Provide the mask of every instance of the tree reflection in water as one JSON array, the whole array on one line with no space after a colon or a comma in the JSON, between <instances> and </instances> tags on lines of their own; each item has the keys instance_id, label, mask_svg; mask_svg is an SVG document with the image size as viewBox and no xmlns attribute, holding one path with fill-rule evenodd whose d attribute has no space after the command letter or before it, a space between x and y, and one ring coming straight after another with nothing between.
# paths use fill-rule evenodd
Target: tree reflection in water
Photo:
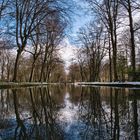
<instances>
[{"instance_id":1,"label":"tree reflection in water","mask_svg":"<svg viewBox=\"0 0 140 140\"><path fill-rule=\"evenodd\" d=\"M102 105L101 96L99 92L99 88L89 88L89 94L87 99L86 100L82 100L83 96L83 91L81 94L81 99L79 107L79 116L80 118L84 123L86 127L86 129L84 129L83 135L84 139L94 139L92 140L107 138L108 136L109 131L108 128L109 128L108 123L108 115L105 111ZM86 91L85 95L87 93Z\"/></svg>"},{"instance_id":2,"label":"tree reflection in water","mask_svg":"<svg viewBox=\"0 0 140 140\"><path fill-rule=\"evenodd\" d=\"M139 111L140 113L140 105L139 96L140 90L138 89L117 88L97 87L77 87L68 85L66 86L58 86L38 87L30 88L14 89L4 90L0 90L0 131L0 138L4 139L4 140L8 139L35 140L97 140L138 140L139 138L140 130L139 126L140 122Z\"/></svg>"},{"instance_id":3,"label":"tree reflection in water","mask_svg":"<svg viewBox=\"0 0 140 140\"><path fill-rule=\"evenodd\" d=\"M84 129L80 130L78 130L82 132L82 136L84 140L87 139L87 140L91 139L94 140L98 139L103 140L101 139L109 140L107 139L118 140L127 139L138 140L138 132L139 128L138 125L140 121L138 123L138 114L137 109L138 111L137 101L136 97L137 98L139 90L137 90L137 94L135 90L133 90L127 91L126 89L102 88L96 88L90 87L87 92L82 89L79 107L79 120L83 120L82 121L85 125ZM133 98L128 99L130 92L133 96ZM87 97L87 93L89 93L88 95ZM84 96L86 96L86 100L85 98Z\"/></svg>"},{"instance_id":4,"label":"tree reflection in water","mask_svg":"<svg viewBox=\"0 0 140 140\"><path fill-rule=\"evenodd\" d=\"M138 124L138 110L137 112L138 107L137 102L137 98L136 98L139 91L135 90L133 92L133 99L131 100L133 100L132 104L133 110L133 121L134 119L133 123L134 131L134 136L135 140L136 140L140 139L138 137L138 127L139 129Z\"/></svg>"},{"instance_id":5,"label":"tree reflection in water","mask_svg":"<svg viewBox=\"0 0 140 140\"><path fill-rule=\"evenodd\" d=\"M13 96L14 106L16 118L17 124L17 126L15 130L15 135L14 139L22 139L20 138L24 139L28 139L27 131L23 121L20 116L19 109L18 110L18 105L17 90L15 89L11 91L13 91ZM18 137L17 135L18 133Z\"/></svg>"},{"instance_id":6,"label":"tree reflection in water","mask_svg":"<svg viewBox=\"0 0 140 140\"><path fill-rule=\"evenodd\" d=\"M49 88L29 88L28 91L27 96L24 97L24 94L19 92L23 90L13 89L11 90L12 92L13 106L12 108L11 121L14 121L14 118L15 118L16 123L14 125L12 130L10 129L6 129L2 131L3 133L0 132L0 136L4 139L15 139L20 140L18 139L25 140L33 139L42 140L55 140L56 138L62 140L63 138L63 134L61 130L55 121L56 115L56 105L52 99L50 95ZM14 112L15 112L15 117L12 117ZM23 94L22 96L19 94ZM2 105L4 104L2 101ZM0 107L3 108L3 106Z\"/></svg>"}]
</instances>

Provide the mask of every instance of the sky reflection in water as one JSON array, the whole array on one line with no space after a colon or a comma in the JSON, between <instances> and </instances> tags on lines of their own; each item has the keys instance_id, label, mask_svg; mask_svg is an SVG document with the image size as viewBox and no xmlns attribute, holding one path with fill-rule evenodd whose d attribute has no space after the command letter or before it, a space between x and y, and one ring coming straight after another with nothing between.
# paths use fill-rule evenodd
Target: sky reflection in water
<instances>
[{"instance_id":1,"label":"sky reflection in water","mask_svg":"<svg viewBox=\"0 0 140 140\"><path fill-rule=\"evenodd\" d=\"M139 139L140 135L140 130L139 126L140 122L140 89L132 89L100 87L75 87L70 85L66 87L64 86L53 86L41 88L37 87L32 88L10 89L0 89L0 113L0 138L3 140L20 139L27 140L25 139L38 140L92 140L107 140L112 139L121 140L128 139L135 140Z\"/></svg>"}]
</instances>

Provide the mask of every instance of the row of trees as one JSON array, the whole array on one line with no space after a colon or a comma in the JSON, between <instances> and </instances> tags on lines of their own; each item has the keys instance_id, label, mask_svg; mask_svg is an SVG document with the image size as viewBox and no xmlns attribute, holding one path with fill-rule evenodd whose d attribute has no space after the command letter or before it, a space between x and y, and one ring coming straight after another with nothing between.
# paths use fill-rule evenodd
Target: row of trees
<instances>
[{"instance_id":1,"label":"row of trees","mask_svg":"<svg viewBox=\"0 0 140 140\"><path fill-rule=\"evenodd\" d=\"M66 2L57 0L18 0L0 0L0 30L1 28L0 37L0 45L1 59L0 63L1 69L1 80L14 81L41 81L64 81L66 76L63 63L58 53L59 49L59 45L65 34L65 30L69 22L68 16L72 6L72 2L70 1ZM77 53L77 61L71 65L68 80L75 81L75 80L82 81L107 81L130 80L134 81L139 80L139 67L137 67L137 50L139 49L140 37L139 31L140 27L139 20L139 9L140 1L126 0L104 0L100 1L96 0L85 0L89 5L89 9L93 16L93 21L79 30L79 40L80 48ZM17 52L15 57L14 52L10 50L14 48Z\"/></svg>"},{"instance_id":2,"label":"row of trees","mask_svg":"<svg viewBox=\"0 0 140 140\"><path fill-rule=\"evenodd\" d=\"M100 1L96 0L85 0L89 5L89 9L93 17L93 21L84 27L80 29L79 34L79 40L80 48L77 53L77 58L78 60L73 64L80 68L79 69L80 76L74 80L81 81L116 81L120 80L121 81L128 80L135 81L140 79L139 66L138 67L140 61L138 58L137 53L140 48L139 46L140 40L140 36L139 32L140 27L140 23L138 18L140 14L139 8L140 2L139 0L135 1L131 0L104 0ZM75 67L70 65L70 72L72 67Z\"/></svg>"},{"instance_id":3,"label":"row of trees","mask_svg":"<svg viewBox=\"0 0 140 140\"><path fill-rule=\"evenodd\" d=\"M1 80L4 81L4 80L16 82L17 81L49 81L50 77L54 77L53 81L58 81L64 75L64 65L58 53L59 49L59 45L65 34L65 30L68 25L69 21L70 4L66 2L57 0L0 0L0 25L1 31L0 36L0 50L1 54L0 55L1 59L0 64L1 62ZM52 71L58 71L58 68L61 69L59 73L55 73ZM52 73L56 74L55 77ZM54 78L57 77L58 79Z\"/></svg>"}]
</instances>

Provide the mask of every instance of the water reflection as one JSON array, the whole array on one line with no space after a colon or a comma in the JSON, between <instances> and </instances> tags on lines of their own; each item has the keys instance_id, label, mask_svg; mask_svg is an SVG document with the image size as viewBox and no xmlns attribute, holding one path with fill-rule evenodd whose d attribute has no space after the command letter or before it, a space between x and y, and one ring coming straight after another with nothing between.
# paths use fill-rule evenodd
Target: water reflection
<instances>
[{"instance_id":1,"label":"water reflection","mask_svg":"<svg viewBox=\"0 0 140 140\"><path fill-rule=\"evenodd\" d=\"M38 87L31 88L11 89L5 89L0 90L0 131L0 138L5 140L9 139L34 140L97 140L138 140L140 136L140 127L139 129L140 121L140 90L138 89L115 88L91 87L76 87L71 85L65 86L60 86Z\"/></svg>"}]
</instances>

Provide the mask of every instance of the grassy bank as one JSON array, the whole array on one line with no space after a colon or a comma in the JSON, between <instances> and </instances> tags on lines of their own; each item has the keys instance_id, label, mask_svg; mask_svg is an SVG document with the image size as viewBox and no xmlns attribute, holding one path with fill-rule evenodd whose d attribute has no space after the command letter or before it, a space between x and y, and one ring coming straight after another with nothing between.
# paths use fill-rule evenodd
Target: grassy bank
<instances>
[{"instance_id":1,"label":"grassy bank","mask_svg":"<svg viewBox=\"0 0 140 140\"><path fill-rule=\"evenodd\" d=\"M140 88L140 82L78 82L75 84L80 85L87 85L91 86L89 85L101 86L105 86L118 87L136 87Z\"/></svg>"},{"instance_id":2,"label":"grassy bank","mask_svg":"<svg viewBox=\"0 0 140 140\"><path fill-rule=\"evenodd\" d=\"M0 86L1 90L3 88L10 88L23 87L36 86L44 85L48 85L48 83L44 82L40 83L42 82L0 82Z\"/></svg>"},{"instance_id":3,"label":"grassy bank","mask_svg":"<svg viewBox=\"0 0 140 140\"><path fill-rule=\"evenodd\" d=\"M74 83L67 83L67 84L82 85L93 86L91 85L96 86L103 86L118 87L135 87L140 88L140 82L78 82ZM0 89L5 88L14 88L23 87L38 86L43 86L53 84L53 85L56 84L65 84L63 83L55 83L39 82L0 82Z\"/></svg>"}]
</instances>

